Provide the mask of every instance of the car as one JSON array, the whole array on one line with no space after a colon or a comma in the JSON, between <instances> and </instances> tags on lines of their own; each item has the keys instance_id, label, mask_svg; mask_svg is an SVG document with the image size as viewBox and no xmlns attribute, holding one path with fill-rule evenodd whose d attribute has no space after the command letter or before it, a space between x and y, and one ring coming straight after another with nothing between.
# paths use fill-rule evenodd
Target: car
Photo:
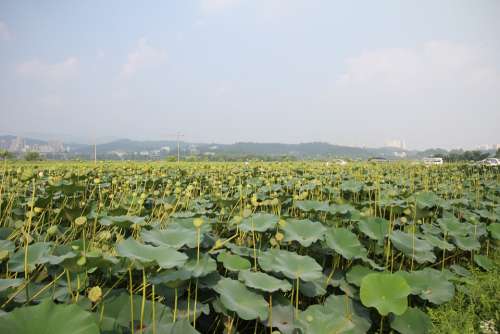
<instances>
[{"instance_id":1,"label":"car","mask_svg":"<svg viewBox=\"0 0 500 334\"><path fill-rule=\"evenodd\" d=\"M482 165L489 166L500 166L500 159L496 158L487 158L483 160L482 159L479 163Z\"/></svg>"},{"instance_id":2,"label":"car","mask_svg":"<svg viewBox=\"0 0 500 334\"><path fill-rule=\"evenodd\" d=\"M423 159L423 163L428 166L433 165L442 165L443 163L443 158L437 157L427 157Z\"/></svg>"}]
</instances>

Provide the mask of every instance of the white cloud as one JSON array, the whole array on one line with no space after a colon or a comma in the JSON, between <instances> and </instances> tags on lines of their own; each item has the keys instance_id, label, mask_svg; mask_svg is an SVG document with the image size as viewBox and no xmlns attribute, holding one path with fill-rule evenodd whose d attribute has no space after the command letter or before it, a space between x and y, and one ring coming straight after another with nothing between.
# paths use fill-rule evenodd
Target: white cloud
<instances>
[{"instance_id":1,"label":"white cloud","mask_svg":"<svg viewBox=\"0 0 500 334\"><path fill-rule=\"evenodd\" d=\"M52 81L62 81L74 77L78 73L79 61L76 57L70 57L59 63L46 63L37 59L19 64L17 65L16 70L18 74L22 76L41 80Z\"/></svg>"},{"instance_id":2,"label":"white cloud","mask_svg":"<svg viewBox=\"0 0 500 334\"><path fill-rule=\"evenodd\" d=\"M0 40L4 40L5 41L10 40L14 37L13 36L6 23L2 21L0 21Z\"/></svg>"},{"instance_id":3,"label":"white cloud","mask_svg":"<svg viewBox=\"0 0 500 334\"><path fill-rule=\"evenodd\" d=\"M443 41L433 41L416 48L391 48L374 50L365 52L358 56L347 59L347 70L336 80L336 88L362 91L369 89L377 93L387 93L404 95L443 88L450 89L454 88L480 90L489 89L500 84L499 79L499 70L491 61L487 50L475 47Z\"/></svg>"},{"instance_id":4,"label":"white cloud","mask_svg":"<svg viewBox=\"0 0 500 334\"><path fill-rule=\"evenodd\" d=\"M141 70L158 66L162 64L166 61L167 57L166 51L162 49L155 48L148 44L148 41L144 37L139 40L135 49L128 54L127 61L123 66L121 72L122 75L127 77L132 76Z\"/></svg>"}]
</instances>

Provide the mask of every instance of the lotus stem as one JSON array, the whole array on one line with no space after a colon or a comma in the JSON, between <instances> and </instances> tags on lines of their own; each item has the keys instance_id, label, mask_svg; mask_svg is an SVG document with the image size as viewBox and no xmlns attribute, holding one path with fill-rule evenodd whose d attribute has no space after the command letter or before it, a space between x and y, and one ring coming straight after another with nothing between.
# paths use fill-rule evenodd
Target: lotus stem
<instances>
[{"instance_id":1,"label":"lotus stem","mask_svg":"<svg viewBox=\"0 0 500 334\"><path fill-rule=\"evenodd\" d=\"M270 293L269 296L269 314L268 325L270 328L270 333L274 332L273 331L272 328L272 293Z\"/></svg>"},{"instance_id":2,"label":"lotus stem","mask_svg":"<svg viewBox=\"0 0 500 334\"><path fill-rule=\"evenodd\" d=\"M133 297L133 286L132 273L131 268L128 269L129 275L129 285L130 303L130 314L131 320L130 318L131 326L131 333L134 334L134 316Z\"/></svg>"},{"instance_id":3,"label":"lotus stem","mask_svg":"<svg viewBox=\"0 0 500 334\"><path fill-rule=\"evenodd\" d=\"M295 317L299 316L298 315L298 311L299 295L299 289L300 279L297 275L296 284L296 291L295 302L296 300Z\"/></svg>"},{"instance_id":4,"label":"lotus stem","mask_svg":"<svg viewBox=\"0 0 500 334\"><path fill-rule=\"evenodd\" d=\"M156 285L152 284L152 330L153 334L156 334L156 317L155 310L156 312L155 301L155 286Z\"/></svg>"},{"instance_id":5,"label":"lotus stem","mask_svg":"<svg viewBox=\"0 0 500 334\"><path fill-rule=\"evenodd\" d=\"M141 304L140 323L140 333L144 332L143 331L143 323L145 306L146 296L146 289L147 281L145 271L143 268L142 270L143 281L142 286L142 299Z\"/></svg>"},{"instance_id":6,"label":"lotus stem","mask_svg":"<svg viewBox=\"0 0 500 334\"><path fill-rule=\"evenodd\" d=\"M173 322L175 323L177 316L177 312L178 294L178 289L177 286L174 290L174 305ZM189 298L188 300L188 306L189 304Z\"/></svg>"},{"instance_id":7,"label":"lotus stem","mask_svg":"<svg viewBox=\"0 0 500 334\"><path fill-rule=\"evenodd\" d=\"M196 315L197 309L197 304L198 286L198 279L196 279L195 288L195 296L194 300L193 315L193 326L196 330L196 321L197 313Z\"/></svg>"}]
</instances>

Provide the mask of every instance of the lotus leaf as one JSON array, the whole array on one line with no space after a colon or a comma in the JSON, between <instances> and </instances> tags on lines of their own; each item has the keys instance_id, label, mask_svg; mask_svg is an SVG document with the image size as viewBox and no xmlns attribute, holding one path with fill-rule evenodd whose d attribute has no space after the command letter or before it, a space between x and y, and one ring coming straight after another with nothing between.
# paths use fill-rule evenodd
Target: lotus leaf
<instances>
[{"instance_id":1,"label":"lotus leaf","mask_svg":"<svg viewBox=\"0 0 500 334\"><path fill-rule=\"evenodd\" d=\"M361 282L360 293L360 297L363 304L368 307L375 307L380 314L384 316L391 312L397 315L401 315L406 311L408 303L407 298L411 291L409 286L405 279L398 275L387 273L373 273L365 276Z\"/></svg>"},{"instance_id":2,"label":"lotus leaf","mask_svg":"<svg viewBox=\"0 0 500 334\"><path fill-rule=\"evenodd\" d=\"M279 220L279 217L275 215L266 213L257 213L243 219L239 225L240 230L244 232L254 231L257 232L264 232L275 227Z\"/></svg>"},{"instance_id":3,"label":"lotus leaf","mask_svg":"<svg viewBox=\"0 0 500 334\"><path fill-rule=\"evenodd\" d=\"M292 289L292 285L287 281L278 279L265 273L259 272L255 272L247 270L243 270L239 272L238 279L244 283L248 287L259 290L269 292L274 292L280 290L284 292L288 291Z\"/></svg>"},{"instance_id":4,"label":"lotus leaf","mask_svg":"<svg viewBox=\"0 0 500 334\"><path fill-rule=\"evenodd\" d=\"M419 309L410 307L401 315L397 315L392 319L391 324L391 328L396 330L402 334L424 334L429 333L432 326L432 323L429 317L423 312Z\"/></svg>"},{"instance_id":5,"label":"lotus leaf","mask_svg":"<svg viewBox=\"0 0 500 334\"><path fill-rule=\"evenodd\" d=\"M295 279L299 278L304 281L310 281L321 278L323 276L322 271L322 267L312 258L308 256L302 256L295 253L283 250L271 249L260 256L258 261L262 269L269 272L273 271L282 273L282 274L291 279Z\"/></svg>"},{"instance_id":6,"label":"lotus leaf","mask_svg":"<svg viewBox=\"0 0 500 334\"><path fill-rule=\"evenodd\" d=\"M219 282L214 286L214 290L220 295L220 300L223 306L229 310L236 312L240 318L247 320L258 319L265 320L268 316L268 304L262 296L247 289L244 284L238 281L227 278L221 278Z\"/></svg>"},{"instance_id":7,"label":"lotus leaf","mask_svg":"<svg viewBox=\"0 0 500 334\"><path fill-rule=\"evenodd\" d=\"M286 224L282 228L284 235L284 241L296 241L305 247L309 247L313 243L318 240L323 239L323 235L326 229L321 223L317 222L313 222L307 219L301 220L291 219L286 221Z\"/></svg>"},{"instance_id":8,"label":"lotus leaf","mask_svg":"<svg viewBox=\"0 0 500 334\"><path fill-rule=\"evenodd\" d=\"M117 246L117 252L119 256L133 260L136 260L143 264L148 264L156 262L161 268L166 269L182 266L188 258L185 254L179 252L169 247L163 246L156 247L142 244L134 239L130 238L120 242Z\"/></svg>"},{"instance_id":9,"label":"lotus leaf","mask_svg":"<svg viewBox=\"0 0 500 334\"><path fill-rule=\"evenodd\" d=\"M326 244L336 252L340 254L345 258L349 260L356 258L362 258L366 257L367 253L366 249L362 246L357 237L354 233L345 228L331 228L327 230L325 236Z\"/></svg>"},{"instance_id":10,"label":"lotus leaf","mask_svg":"<svg viewBox=\"0 0 500 334\"><path fill-rule=\"evenodd\" d=\"M436 255L432 252L433 246L426 241L421 239L416 235L406 233L399 231L393 231L390 237L391 241L395 248L403 252L406 256L411 257L419 263L431 262L432 264L436 259Z\"/></svg>"},{"instance_id":11,"label":"lotus leaf","mask_svg":"<svg viewBox=\"0 0 500 334\"><path fill-rule=\"evenodd\" d=\"M0 333L41 334L64 334L68 333L83 334L99 334L99 329L93 315L76 305L55 305L51 300L47 300L36 306L21 307L14 310L1 317L0 324Z\"/></svg>"},{"instance_id":12,"label":"lotus leaf","mask_svg":"<svg viewBox=\"0 0 500 334\"><path fill-rule=\"evenodd\" d=\"M384 238L388 235L389 223L386 219L380 218L366 218L368 219L363 219L359 222L357 226L359 230L371 239L376 240L380 243L383 243Z\"/></svg>"}]
</instances>

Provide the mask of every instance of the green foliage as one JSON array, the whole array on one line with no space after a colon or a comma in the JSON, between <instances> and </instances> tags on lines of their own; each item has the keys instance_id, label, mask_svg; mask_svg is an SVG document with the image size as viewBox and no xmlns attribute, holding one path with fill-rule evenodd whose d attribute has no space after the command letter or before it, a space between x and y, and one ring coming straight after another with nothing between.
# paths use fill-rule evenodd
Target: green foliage
<instances>
[{"instance_id":1,"label":"green foliage","mask_svg":"<svg viewBox=\"0 0 500 334\"><path fill-rule=\"evenodd\" d=\"M472 333L480 333L491 334L480 329L481 325L488 321L492 321L496 326L497 332L500 328L500 314L498 306L498 302L500 299L500 281L498 278L500 274L500 258L497 252L495 256L494 267L491 271L485 272L475 269L471 270L472 274L457 291L455 297L448 303L444 304L437 308L428 308L427 310L433 324L431 332L436 334L445 333L455 334Z\"/></svg>"},{"instance_id":2,"label":"green foliage","mask_svg":"<svg viewBox=\"0 0 500 334\"><path fill-rule=\"evenodd\" d=\"M29 152L28 152L24 155L24 159L27 161L34 161L41 160L41 156L39 152L33 151Z\"/></svg>"}]
</instances>

